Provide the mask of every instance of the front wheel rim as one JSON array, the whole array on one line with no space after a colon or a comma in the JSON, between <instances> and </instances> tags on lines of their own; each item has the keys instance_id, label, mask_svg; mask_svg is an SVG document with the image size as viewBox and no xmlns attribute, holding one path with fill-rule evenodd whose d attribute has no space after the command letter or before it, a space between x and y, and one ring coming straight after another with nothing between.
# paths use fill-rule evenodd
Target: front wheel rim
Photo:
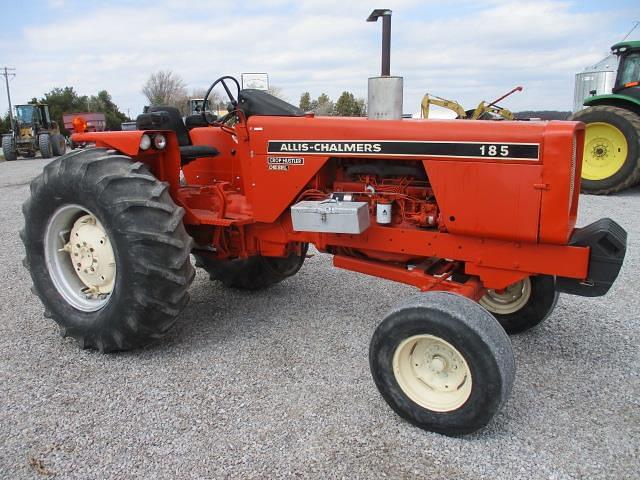
<instances>
[{"instance_id":1,"label":"front wheel rim","mask_svg":"<svg viewBox=\"0 0 640 480\"><path fill-rule=\"evenodd\" d=\"M411 336L401 342L396 349L393 358L393 370L396 381L405 395L415 403L428 410L438 412L450 412L458 409L464 405L470 397L472 388L472 375L466 360L459 350L442 338L426 334Z\"/></svg>"},{"instance_id":2,"label":"front wheel rim","mask_svg":"<svg viewBox=\"0 0 640 480\"><path fill-rule=\"evenodd\" d=\"M480 299L479 303L490 312L494 314L505 315L511 314L516 312L523 308L528 302L531 296L532 290L531 279L528 277L509 286L502 290L495 290L489 289L484 296Z\"/></svg>"},{"instance_id":3,"label":"front wheel rim","mask_svg":"<svg viewBox=\"0 0 640 480\"><path fill-rule=\"evenodd\" d=\"M595 181L606 179L616 174L623 166L626 160L628 153L628 148L627 141L622 131L613 125L603 122L594 122L586 125L585 138L585 145L583 157L582 176L583 179Z\"/></svg>"},{"instance_id":4,"label":"front wheel rim","mask_svg":"<svg viewBox=\"0 0 640 480\"><path fill-rule=\"evenodd\" d=\"M115 285L116 275L115 255L111 241L105 229L95 215L85 208L75 204L69 204L58 208L49 219L44 237L45 259L50 277L56 289L66 302L76 309L85 312L94 312L104 307L110 299Z\"/></svg>"}]
</instances>

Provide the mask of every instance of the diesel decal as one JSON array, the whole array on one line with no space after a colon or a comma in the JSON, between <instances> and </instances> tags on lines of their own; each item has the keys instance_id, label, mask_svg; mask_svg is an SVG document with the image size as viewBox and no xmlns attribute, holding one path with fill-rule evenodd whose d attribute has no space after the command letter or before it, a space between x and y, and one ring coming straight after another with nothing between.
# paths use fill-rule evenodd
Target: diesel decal
<instances>
[{"instance_id":1,"label":"diesel decal","mask_svg":"<svg viewBox=\"0 0 640 480\"><path fill-rule=\"evenodd\" d=\"M268 141L268 153L302 153L306 155L323 155L335 153L345 155L357 155L364 154L368 156L375 155L433 157L473 158L480 159L487 158L509 160L539 160L539 144L517 143L452 142L410 141L299 141Z\"/></svg>"},{"instance_id":2,"label":"diesel decal","mask_svg":"<svg viewBox=\"0 0 640 480\"><path fill-rule=\"evenodd\" d=\"M289 167L289 165L287 164L268 164L268 170L281 171L288 171Z\"/></svg>"}]
</instances>

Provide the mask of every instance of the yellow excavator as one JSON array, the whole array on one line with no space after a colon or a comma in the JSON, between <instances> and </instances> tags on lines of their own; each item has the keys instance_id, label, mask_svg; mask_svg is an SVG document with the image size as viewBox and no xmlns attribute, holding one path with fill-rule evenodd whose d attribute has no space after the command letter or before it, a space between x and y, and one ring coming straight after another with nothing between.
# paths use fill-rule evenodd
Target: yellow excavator
<instances>
[{"instance_id":1,"label":"yellow excavator","mask_svg":"<svg viewBox=\"0 0 640 480\"><path fill-rule=\"evenodd\" d=\"M435 105L454 111L457 115L457 119L486 120L498 119L515 120L514 114L508 109L498 106L497 103L516 92L524 90L522 86L518 86L491 102L481 101L475 109L471 110L465 110L460 103L427 93L423 98L421 105L421 110L422 118L428 118L430 106Z\"/></svg>"}]
</instances>

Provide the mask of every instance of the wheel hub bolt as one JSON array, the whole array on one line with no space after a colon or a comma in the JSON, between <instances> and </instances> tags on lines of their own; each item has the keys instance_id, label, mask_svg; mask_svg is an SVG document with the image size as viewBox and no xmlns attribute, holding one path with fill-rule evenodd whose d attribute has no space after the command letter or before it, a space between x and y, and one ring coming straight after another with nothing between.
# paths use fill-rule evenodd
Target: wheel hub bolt
<instances>
[{"instance_id":1,"label":"wheel hub bolt","mask_svg":"<svg viewBox=\"0 0 640 480\"><path fill-rule=\"evenodd\" d=\"M445 368L445 361L441 357L436 355L432 358L431 363L431 368L437 373L441 373Z\"/></svg>"}]
</instances>

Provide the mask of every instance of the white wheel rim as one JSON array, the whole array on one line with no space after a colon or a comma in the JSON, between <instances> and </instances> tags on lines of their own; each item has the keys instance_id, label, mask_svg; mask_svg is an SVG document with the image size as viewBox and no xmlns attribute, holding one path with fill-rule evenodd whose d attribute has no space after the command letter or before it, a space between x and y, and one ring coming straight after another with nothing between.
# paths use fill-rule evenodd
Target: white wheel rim
<instances>
[{"instance_id":1,"label":"white wheel rim","mask_svg":"<svg viewBox=\"0 0 640 480\"><path fill-rule=\"evenodd\" d=\"M73 307L84 312L92 312L103 308L109 300L115 284L116 274L115 254L110 240L104 228L95 215L85 208L78 205L70 204L58 208L50 218L46 228L44 241L46 265L53 283L59 294Z\"/></svg>"},{"instance_id":2,"label":"white wheel rim","mask_svg":"<svg viewBox=\"0 0 640 480\"><path fill-rule=\"evenodd\" d=\"M439 337L424 334L410 337L401 342L394 353L393 362L393 370L395 378L403 392L414 402L424 408L435 412L448 412L456 410L466 403L470 396L472 387L472 378L470 370L464 357L453 345Z\"/></svg>"},{"instance_id":3,"label":"white wheel rim","mask_svg":"<svg viewBox=\"0 0 640 480\"><path fill-rule=\"evenodd\" d=\"M531 296L531 279L528 277L509 286L503 290L499 291L489 289L479 302L482 306L492 313L497 314L505 315L517 312L527 304Z\"/></svg>"}]
</instances>

